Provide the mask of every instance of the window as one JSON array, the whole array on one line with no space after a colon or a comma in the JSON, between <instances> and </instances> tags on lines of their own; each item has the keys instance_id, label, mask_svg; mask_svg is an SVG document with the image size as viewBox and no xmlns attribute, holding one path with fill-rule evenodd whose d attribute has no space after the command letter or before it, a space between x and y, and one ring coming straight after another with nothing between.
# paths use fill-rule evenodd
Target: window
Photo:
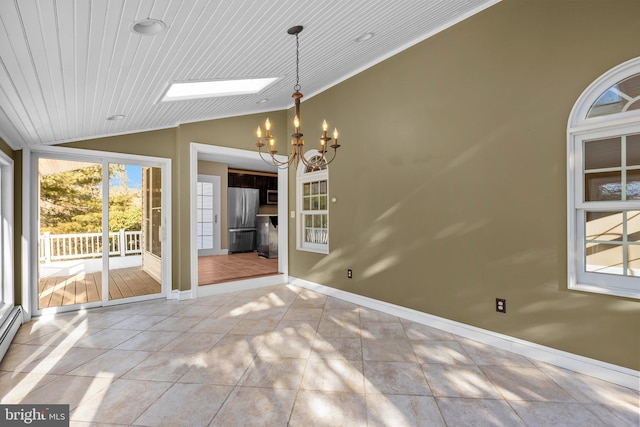
<instances>
[{"instance_id":1,"label":"window","mask_svg":"<svg viewBox=\"0 0 640 427\"><path fill-rule=\"evenodd\" d=\"M0 150L0 325L2 325L6 318L14 307L14 288L13 263L14 261L13 250L13 161Z\"/></svg>"},{"instance_id":2,"label":"window","mask_svg":"<svg viewBox=\"0 0 640 427\"><path fill-rule=\"evenodd\" d=\"M297 174L297 189L296 193L297 203L297 249L307 251L327 254L329 250L328 242L329 238L328 183L328 170L325 162L316 168L307 167L302 162L298 165ZM307 155L311 162L319 160L321 155L315 150L310 150Z\"/></svg>"},{"instance_id":3,"label":"window","mask_svg":"<svg viewBox=\"0 0 640 427\"><path fill-rule=\"evenodd\" d=\"M606 73L592 84L582 95L574 107L569 121L568 136L568 232L569 288L586 291L636 298L640 298L640 57L621 65Z\"/></svg>"},{"instance_id":4,"label":"window","mask_svg":"<svg viewBox=\"0 0 640 427\"><path fill-rule=\"evenodd\" d=\"M214 248L213 233L214 205L214 186L213 182L207 182L197 181L197 223L196 227L197 237L197 250L208 249Z\"/></svg>"},{"instance_id":5,"label":"window","mask_svg":"<svg viewBox=\"0 0 640 427\"><path fill-rule=\"evenodd\" d=\"M6 300L8 300L8 284L6 283L4 273L5 267L0 261L0 306L4 305ZM5 232L4 227L0 227L0 259L4 259L6 250L3 243L4 239ZM3 206L4 204L2 198L4 194L2 187L2 175L0 172L0 218L2 218ZM2 168L1 164L0 168Z\"/></svg>"}]
</instances>

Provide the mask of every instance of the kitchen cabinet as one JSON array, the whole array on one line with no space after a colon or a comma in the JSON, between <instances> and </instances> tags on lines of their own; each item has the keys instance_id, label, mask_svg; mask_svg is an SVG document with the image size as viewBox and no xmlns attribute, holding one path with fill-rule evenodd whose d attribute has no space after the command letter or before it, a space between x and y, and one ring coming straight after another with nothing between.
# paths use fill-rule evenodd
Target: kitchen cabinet
<instances>
[{"instance_id":1,"label":"kitchen cabinet","mask_svg":"<svg viewBox=\"0 0 640 427\"><path fill-rule=\"evenodd\" d=\"M268 174L260 172L230 170L228 176L228 187L249 188L254 188L260 190L259 195L260 205L267 205L267 190L278 190L278 185L277 174Z\"/></svg>"}]
</instances>

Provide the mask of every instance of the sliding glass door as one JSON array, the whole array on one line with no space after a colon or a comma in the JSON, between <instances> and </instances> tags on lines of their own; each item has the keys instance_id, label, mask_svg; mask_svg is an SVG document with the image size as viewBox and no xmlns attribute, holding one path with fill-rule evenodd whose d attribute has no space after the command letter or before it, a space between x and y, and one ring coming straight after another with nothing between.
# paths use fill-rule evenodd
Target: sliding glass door
<instances>
[{"instance_id":1,"label":"sliding glass door","mask_svg":"<svg viewBox=\"0 0 640 427\"><path fill-rule=\"evenodd\" d=\"M110 174L108 207L109 215L109 237L110 247L108 293L110 300L159 294L162 288L162 242L161 235L162 207L162 169L155 167L143 167L138 165L109 163Z\"/></svg>"},{"instance_id":2,"label":"sliding glass door","mask_svg":"<svg viewBox=\"0 0 640 427\"><path fill-rule=\"evenodd\" d=\"M39 158L37 163L39 199L38 208L39 227L38 246L38 309L99 302L102 300L103 243L102 163L49 158Z\"/></svg>"},{"instance_id":3,"label":"sliding glass door","mask_svg":"<svg viewBox=\"0 0 640 427\"><path fill-rule=\"evenodd\" d=\"M112 162L107 159L92 162L79 158L58 158L37 156L38 184L38 281L37 310L56 308L70 309L136 301L163 296L163 249L164 243L163 226L163 167L131 162Z\"/></svg>"}]
</instances>

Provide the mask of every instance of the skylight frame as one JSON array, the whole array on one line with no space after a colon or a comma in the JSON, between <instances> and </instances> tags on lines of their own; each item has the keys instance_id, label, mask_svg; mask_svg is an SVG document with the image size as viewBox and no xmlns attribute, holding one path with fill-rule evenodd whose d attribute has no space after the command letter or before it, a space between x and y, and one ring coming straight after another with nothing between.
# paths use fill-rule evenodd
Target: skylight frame
<instances>
[{"instance_id":1,"label":"skylight frame","mask_svg":"<svg viewBox=\"0 0 640 427\"><path fill-rule=\"evenodd\" d=\"M209 99L234 96L253 95L261 92L272 85L282 77L255 77L253 78L240 78L222 79L177 81L171 82L160 98L159 102L170 102ZM221 86L226 84L230 86L223 88L217 88L214 86ZM248 83L247 88L242 88L242 82ZM168 95L175 89L176 94Z\"/></svg>"}]
</instances>

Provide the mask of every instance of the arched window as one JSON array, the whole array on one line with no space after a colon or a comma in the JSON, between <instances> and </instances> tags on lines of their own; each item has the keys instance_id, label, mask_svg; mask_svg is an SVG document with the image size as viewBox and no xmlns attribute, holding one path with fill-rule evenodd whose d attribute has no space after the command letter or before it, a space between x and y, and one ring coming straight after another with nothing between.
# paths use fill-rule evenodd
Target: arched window
<instances>
[{"instance_id":1,"label":"arched window","mask_svg":"<svg viewBox=\"0 0 640 427\"><path fill-rule=\"evenodd\" d=\"M328 169L326 162L322 162L316 167L309 167L300 162L297 168L296 186L297 212L297 249L307 251L327 254L329 250L329 221L328 194L329 188ZM309 150L306 155L310 162L317 162L321 157L317 150Z\"/></svg>"},{"instance_id":2,"label":"arched window","mask_svg":"<svg viewBox=\"0 0 640 427\"><path fill-rule=\"evenodd\" d=\"M624 63L607 72L588 87L575 104L569 119L568 136L568 255L569 288L586 291L636 298L640 298L640 57Z\"/></svg>"}]
</instances>

